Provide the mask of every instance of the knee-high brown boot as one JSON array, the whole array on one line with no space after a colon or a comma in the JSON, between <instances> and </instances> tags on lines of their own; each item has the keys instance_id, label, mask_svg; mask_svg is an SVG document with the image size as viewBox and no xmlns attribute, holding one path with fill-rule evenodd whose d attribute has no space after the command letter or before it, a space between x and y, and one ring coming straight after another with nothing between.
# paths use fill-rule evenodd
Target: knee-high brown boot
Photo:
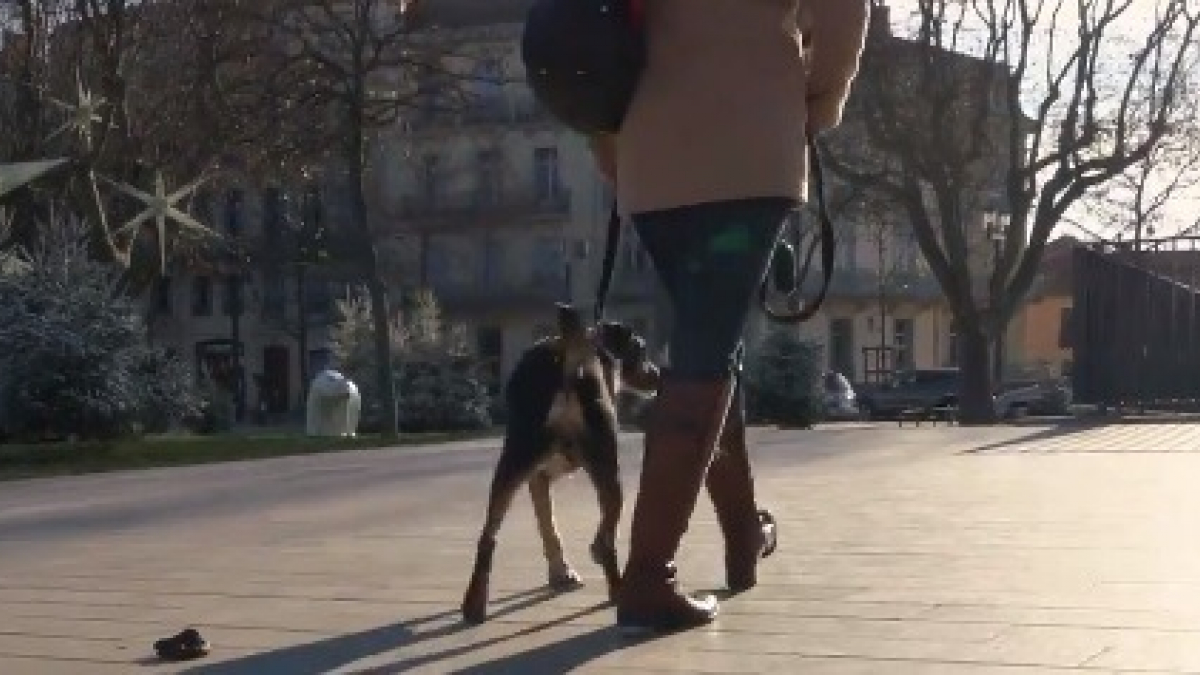
<instances>
[{"instance_id":1,"label":"knee-high brown boot","mask_svg":"<svg viewBox=\"0 0 1200 675\"><path fill-rule=\"evenodd\" d=\"M744 592L757 584L757 566L759 559L773 552L775 545L775 524L769 513L758 508L755 495L753 476L747 451L744 409L735 401L726 418L717 453L710 466L706 479L706 486L714 507L725 541L726 578L728 589L734 593Z\"/></svg>"},{"instance_id":2,"label":"knee-high brown boot","mask_svg":"<svg viewBox=\"0 0 1200 675\"><path fill-rule=\"evenodd\" d=\"M710 622L716 617L717 602L714 597L695 598L681 593L677 587L673 560L694 509L719 437L732 394L732 380L704 381L683 381L664 378L648 424L642 474L632 518L629 557L617 598L617 620L624 632L637 633L684 629Z\"/></svg>"}]
</instances>

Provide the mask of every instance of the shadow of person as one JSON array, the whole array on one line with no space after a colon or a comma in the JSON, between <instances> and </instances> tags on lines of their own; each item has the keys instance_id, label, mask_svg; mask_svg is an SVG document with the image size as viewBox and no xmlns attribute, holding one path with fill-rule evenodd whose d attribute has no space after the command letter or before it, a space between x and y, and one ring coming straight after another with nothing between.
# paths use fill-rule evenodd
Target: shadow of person
<instances>
[{"instance_id":1,"label":"shadow of person","mask_svg":"<svg viewBox=\"0 0 1200 675\"><path fill-rule=\"evenodd\" d=\"M496 675L520 673L563 673L570 672L600 657L630 647L638 642L620 634L616 625L597 628L567 639L506 656L486 663L459 669L451 672L467 675Z\"/></svg>"},{"instance_id":2,"label":"shadow of person","mask_svg":"<svg viewBox=\"0 0 1200 675\"><path fill-rule=\"evenodd\" d=\"M1092 421L1085 420L1060 423L1047 429L1032 430L1015 438L962 450L959 454L966 455L986 454L1002 451L1021 451L1023 445L1034 445L1044 442L1054 442L1061 441L1070 436L1079 434L1097 428L1100 424ZM1053 449L1059 446L1051 445L1049 449Z\"/></svg>"},{"instance_id":3,"label":"shadow of person","mask_svg":"<svg viewBox=\"0 0 1200 675\"><path fill-rule=\"evenodd\" d=\"M639 643L621 635L616 626L605 626L562 640L492 660L486 663L453 670L448 667L441 672L466 673L474 675L488 675L568 672L600 657ZM599 603L553 620L524 628L508 634L434 653L416 656L383 665L352 671L351 675L389 675L439 663L493 646L551 629L609 607L609 603Z\"/></svg>"},{"instance_id":4,"label":"shadow of person","mask_svg":"<svg viewBox=\"0 0 1200 675\"><path fill-rule=\"evenodd\" d=\"M217 663L196 665L181 672L188 675L316 675L338 669L356 661L429 640L439 639L464 630L466 625L456 621L447 625L422 630L423 626L457 619L459 612L454 610L304 644L286 647ZM545 588L519 592L496 600L497 604L510 603L496 609L490 614L493 618L519 612L555 597L557 593ZM219 650L219 640L214 649Z\"/></svg>"}]
</instances>

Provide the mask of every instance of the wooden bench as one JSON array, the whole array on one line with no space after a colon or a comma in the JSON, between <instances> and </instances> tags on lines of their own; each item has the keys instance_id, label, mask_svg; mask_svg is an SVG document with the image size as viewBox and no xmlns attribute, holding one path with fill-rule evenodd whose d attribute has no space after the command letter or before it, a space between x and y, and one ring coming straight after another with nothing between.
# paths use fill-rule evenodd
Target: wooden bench
<instances>
[{"instance_id":1,"label":"wooden bench","mask_svg":"<svg viewBox=\"0 0 1200 675\"><path fill-rule=\"evenodd\" d=\"M902 427L907 422L912 422L915 426L919 426L926 421L935 426L939 422L949 425L954 424L957 419L957 406L932 406L923 408L911 408L900 411L897 415L897 424Z\"/></svg>"}]
</instances>

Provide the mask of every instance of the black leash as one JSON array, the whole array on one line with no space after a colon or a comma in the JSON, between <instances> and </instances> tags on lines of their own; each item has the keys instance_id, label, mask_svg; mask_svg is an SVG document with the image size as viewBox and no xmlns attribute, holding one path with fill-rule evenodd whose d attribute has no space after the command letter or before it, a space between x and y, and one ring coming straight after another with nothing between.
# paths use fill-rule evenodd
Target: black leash
<instances>
[{"instance_id":1,"label":"black leash","mask_svg":"<svg viewBox=\"0 0 1200 675\"><path fill-rule=\"evenodd\" d=\"M781 323L796 324L811 320L819 310L827 296L834 270L836 249L835 233L826 198L824 171L818 147L814 138L810 136L807 143L809 152L811 173L816 194L819 229L818 239L810 242L802 261L793 261L798 270L795 280L795 287L788 291L789 297L801 291L803 281L810 266L819 239L821 249L822 273L822 283L815 297L796 313L782 313L771 308L767 300L769 281L765 279L759 290L759 303L763 310L771 320ZM797 222L793 227L800 228Z\"/></svg>"},{"instance_id":2,"label":"black leash","mask_svg":"<svg viewBox=\"0 0 1200 675\"><path fill-rule=\"evenodd\" d=\"M604 256L601 271L601 275L597 290L594 311L594 322L597 326L603 320L605 307L611 283L620 240L622 222L618 206L614 199L607 228Z\"/></svg>"},{"instance_id":3,"label":"black leash","mask_svg":"<svg viewBox=\"0 0 1200 675\"><path fill-rule=\"evenodd\" d=\"M765 278L759 290L759 304L771 320L781 323L801 323L810 319L818 312L826 297L831 283L835 261L835 235L826 200L823 168L815 139L810 136L808 143L811 172L815 189L820 227L819 236L823 273L822 284L815 298L794 314L779 312L770 307L767 301L770 275ZM603 320L605 307L611 283L620 240L622 222L618 206L614 200L608 223L604 255L594 309L594 321L597 325ZM806 273L811 263L818 241L810 242L802 263L795 261L799 269ZM796 274L796 286L787 293L791 295L800 291L805 274Z\"/></svg>"}]
</instances>

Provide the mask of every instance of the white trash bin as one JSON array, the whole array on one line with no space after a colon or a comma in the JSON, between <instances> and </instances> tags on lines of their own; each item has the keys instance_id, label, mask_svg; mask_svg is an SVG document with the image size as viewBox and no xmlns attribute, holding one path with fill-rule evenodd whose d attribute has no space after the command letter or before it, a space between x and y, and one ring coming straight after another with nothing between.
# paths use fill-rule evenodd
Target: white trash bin
<instances>
[{"instance_id":1,"label":"white trash bin","mask_svg":"<svg viewBox=\"0 0 1200 675\"><path fill-rule=\"evenodd\" d=\"M328 369L319 373L314 377L310 386L307 401L306 434L313 437L355 437L361 411L361 397L357 386L337 370Z\"/></svg>"}]
</instances>

